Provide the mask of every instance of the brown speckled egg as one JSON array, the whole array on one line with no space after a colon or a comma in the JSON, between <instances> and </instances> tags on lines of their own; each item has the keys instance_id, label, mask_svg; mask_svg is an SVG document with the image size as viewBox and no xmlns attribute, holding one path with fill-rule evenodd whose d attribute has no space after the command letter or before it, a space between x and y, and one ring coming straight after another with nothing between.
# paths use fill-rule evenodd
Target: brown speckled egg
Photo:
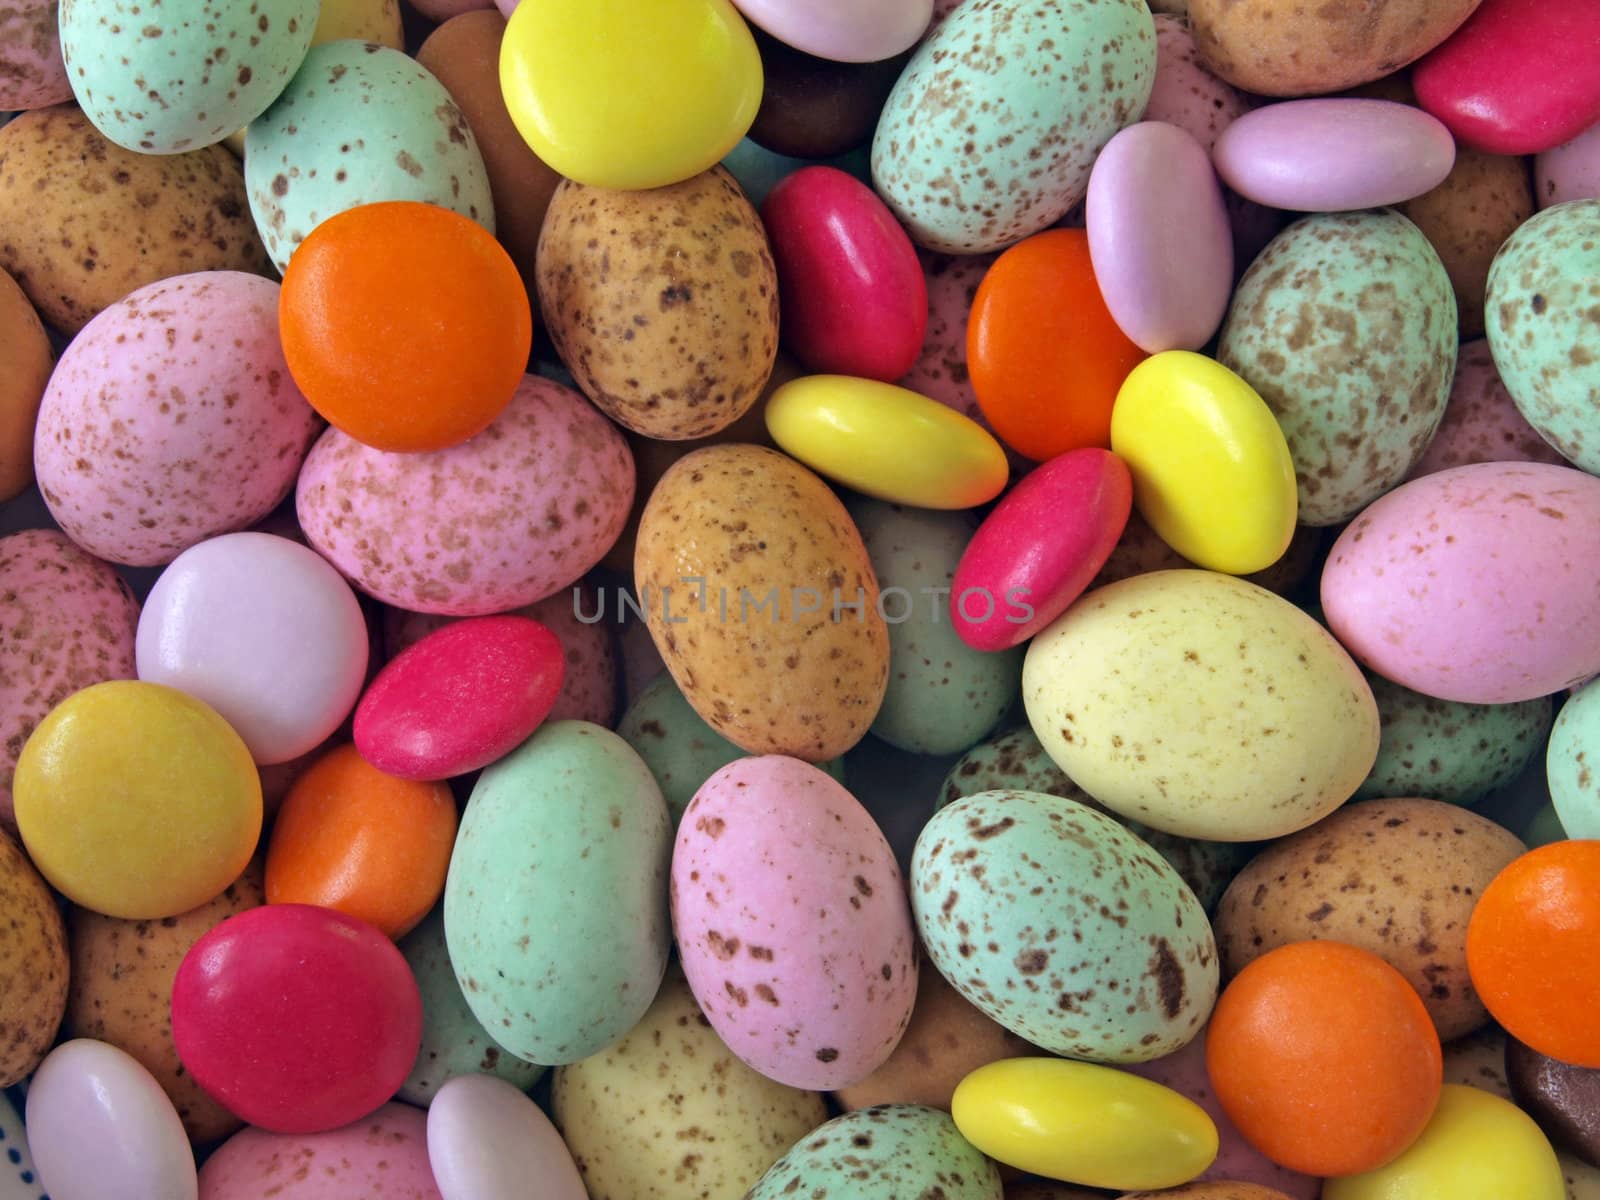
<instances>
[{"instance_id":1,"label":"brown speckled egg","mask_svg":"<svg viewBox=\"0 0 1600 1200\"><path fill-rule=\"evenodd\" d=\"M0 627L0 824L13 829L11 783L17 759L32 729L60 702L70 695L97 682L135 678L134 646L140 607L128 586L109 565L89 555L64 535L52 530L28 530L0 538L0 600L6 617Z\"/></svg>"},{"instance_id":2,"label":"brown speckled egg","mask_svg":"<svg viewBox=\"0 0 1600 1200\"><path fill-rule=\"evenodd\" d=\"M5 270L0 268L0 362L6 365L0 372L0 503L12 499L33 481L32 445L36 414L52 369L53 357L48 337L27 296Z\"/></svg>"},{"instance_id":3,"label":"brown speckled egg","mask_svg":"<svg viewBox=\"0 0 1600 1200\"><path fill-rule=\"evenodd\" d=\"M837 756L859 741L877 715L887 687L889 646L886 623L878 610L878 587L862 539L842 504L818 477L783 454L757 446L729 445L699 449L674 464L656 487L640 520L634 579L653 640L686 699L714 730L752 754L783 754L817 763ZM841 603L861 603L862 609L832 611L836 591Z\"/></svg>"},{"instance_id":4,"label":"brown speckled egg","mask_svg":"<svg viewBox=\"0 0 1600 1200\"><path fill-rule=\"evenodd\" d=\"M1479 339L1461 345L1450 395L1439 429L1408 477L1416 478L1461 465L1495 461L1539 462L1566 466L1566 460L1524 419L1499 376L1487 340Z\"/></svg>"},{"instance_id":5,"label":"brown speckled egg","mask_svg":"<svg viewBox=\"0 0 1600 1200\"><path fill-rule=\"evenodd\" d=\"M1475 901L1492 879L1526 848L1517 837L1491 821L1453 805L1421 798L1351 803L1317 824L1267 848L1240 873L1223 897L1214 922L1225 973L1231 977L1261 955L1294 941L1332 939L1376 953L1400 971L1422 997L1443 1041L1465 1034L1485 1024L1489 1015L1472 987L1466 963L1466 929Z\"/></svg>"},{"instance_id":6,"label":"brown speckled egg","mask_svg":"<svg viewBox=\"0 0 1600 1200\"><path fill-rule=\"evenodd\" d=\"M205 1093L181 1064L173 1041L170 1002L173 982L182 959L199 938L223 920L265 903L260 862L252 862L242 876L211 902L182 915L158 920L122 920L75 908L69 914L72 972L65 1026L67 1036L91 1038L110 1043L130 1054L151 1072L170 1097L192 1141L205 1142L226 1137L243 1123Z\"/></svg>"},{"instance_id":7,"label":"brown speckled egg","mask_svg":"<svg viewBox=\"0 0 1600 1200\"><path fill-rule=\"evenodd\" d=\"M538 246L538 293L551 338L582 391L616 421L644 436L673 440L703 437L729 425L753 406L774 367L778 337L778 294L775 268L760 217L731 175L720 166L676 185L645 191L612 191L564 181L550 203Z\"/></svg>"},{"instance_id":8,"label":"brown speckled egg","mask_svg":"<svg viewBox=\"0 0 1600 1200\"><path fill-rule=\"evenodd\" d=\"M1127 1193L1120 1200L1291 1200L1286 1194L1276 1189L1245 1182L1207 1181L1155 1192Z\"/></svg>"},{"instance_id":9,"label":"brown speckled egg","mask_svg":"<svg viewBox=\"0 0 1600 1200\"><path fill-rule=\"evenodd\" d=\"M1188 11L1204 60L1218 76L1248 91L1271 96L1313 95L1335 91L1384 76L1417 59L1444 40L1470 16L1481 0L1346 0L1312 6L1293 0L1189 0Z\"/></svg>"},{"instance_id":10,"label":"brown speckled egg","mask_svg":"<svg viewBox=\"0 0 1600 1200\"><path fill-rule=\"evenodd\" d=\"M1447 1043L1442 1047L1443 1082L1471 1086L1509 1100L1511 1096L1505 1068L1506 1034L1498 1025L1488 1024L1477 1030Z\"/></svg>"},{"instance_id":11,"label":"brown speckled egg","mask_svg":"<svg viewBox=\"0 0 1600 1200\"><path fill-rule=\"evenodd\" d=\"M46 322L65 333L76 333L97 313L138 287L174 275L205 270L236 270L265 274L270 268L249 213L242 171L237 161L221 146L161 157L125 151L102 136L76 107L65 105L25 113L0 129L0 267L13 274Z\"/></svg>"},{"instance_id":12,"label":"brown speckled egg","mask_svg":"<svg viewBox=\"0 0 1600 1200\"><path fill-rule=\"evenodd\" d=\"M69 973L66 935L63 920L50 890L15 840L0 830L0 912L5 914L4 930L0 930L0 1086L11 1086L31 1073L53 1043L66 1006Z\"/></svg>"}]
</instances>

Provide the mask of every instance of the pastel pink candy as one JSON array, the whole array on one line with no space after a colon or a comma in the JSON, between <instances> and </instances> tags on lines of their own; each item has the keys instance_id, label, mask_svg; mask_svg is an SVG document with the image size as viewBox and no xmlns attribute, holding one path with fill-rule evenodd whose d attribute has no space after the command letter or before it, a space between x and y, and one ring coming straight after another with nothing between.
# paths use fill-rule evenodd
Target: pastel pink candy
<instances>
[{"instance_id":1,"label":"pastel pink candy","mask_svg":"<svg viewBox=\"0 0 1600 1200\"><path fill-rule=\"evenodd\" d=\"M744 17L776 38L812 56L844 62L874 62L890 58L910 48L923 36L932 18L933 0L804 0L734 0Z\"/></svg>"}]
</instances>

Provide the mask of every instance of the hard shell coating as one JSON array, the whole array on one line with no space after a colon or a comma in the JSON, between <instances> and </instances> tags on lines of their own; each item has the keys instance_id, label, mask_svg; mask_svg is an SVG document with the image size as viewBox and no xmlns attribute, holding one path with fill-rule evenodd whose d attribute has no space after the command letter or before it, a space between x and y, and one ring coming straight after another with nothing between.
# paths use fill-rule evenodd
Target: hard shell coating
<instances>
[{"instance_id":1,"label":"hard shell coating","mask_svg":"<svg viewBox=\"0 0 1600 1200\"><path fill-rule=\"evenodd\" d=\"M1002 1187L997 1167L963 1139L948 1114L914 1105L889 1105L858 1110L836 1118L796 1145L760 1179L745 1200L785 1200L798 1192L810 1200L931 1200L1002 1200Z\"/></svg>"},{"instance_id":2,"label":"hard shell coating","mask_svg":"<svg viewBox=\"0 0 1600 1200\"><path fill-rule=\"evenodd\" d=\"M1405 477L1433 437L1448 400L1457 350L1457 312L1450 281L1438 255L1415 225L1391 210L1307 216L1274 238L1241 278L1220 337L1217 358L1251 384L1279 419L1296 468L1300 523L1316 526L1341 523Z\"/></svg>"},{"instance_id":3,"label":"hard shell coating","mask_svg":"<svg viewBox=\"0 0 1600 1200\"><path fill-rule=\"evenodd\" d=\"M651 438L682 440L710 435L737 420L754 404L773 369L778 345L779 297L775 265L757 212L725 168L718 166L676 185L640 192L607 190L564 180L552 198L539 240L537 278L540 303L555 347L581 389L602 411L628 428Z\"/></svg>"},{"instance_id":4,"label":"hard shell coating","mask_svg":"<svg viewBox=\"0 0 1600 1200\"><path fill-rule=\"evenodd\" d=\"M68 946L63 921L51 891L12 836L0 830L0 912L6 913L6 925L0 933L0 1086L10 1086L28 1077L53 1044L67 1004L69 975Z\"/></svg>"},{"instance_id":5,"label":"hard shell coating","mask_svg":"<svg viewBox=\"0 0 1600 1200\"><path fill-rule=\"evenodd\" d=\"M1562 707L1551 734L1546 751L1546 771L1551 797L1561 826L1573 838L1600 838L1600 684L1591 683L1579 690Z\"/></svg>"},{"instance_id":6,"label":"hard shell coating","mask_svg":"<svg viewBox=\"0 0 1600 1200\"><path fill-rule=\"evenodd\" d=\"M0 110L27 110L72 100L72 91L59 43L59 0L0 0Z\"/></svg>"},{"instance_id":7,"label":"hard shell coating","mask_svg":"<svg viewBox=\"0 0 1600 1200\"><path fill-rule=\"evenodd\" d=\"M0 360L8 365L0 380L0 503L8 501L27 488L34 478L32 455L33 432L39 405L53 367L53 354L46 331L25 294L4 269L0 267Z\"/></svg>"},{"instance_id":8,"label":"hard shell coating","mask_svg":"<svg viewBox=\"0 0 1600 1200\"><path fill-rule=\"evenodd\" d=\"M971 0L958 8L917 50L885 103L872 146L872 176L877 190L917 243L936 251L969 255L1001 249L1053 224L1083 197L1095 155L1119 129L1139 119L1149 99L1155 76L1156 43L1153 19L1143 0Z\"/></svg>"},{"instance_id":9,"label":"hard shell coating","mask_svg":"<svg viewBox=\"0 0 1600 1200\"><path fill-rule=\"evenodd\" d=\"M1286 1194L1276 1189L1244 1182L1209 1181L1189 1184L1178 1188L1154 1192L1128 1193L1121 1200L1290 1200Z\"/></svg>"},{"instance_id":10,"label":"hard shell coating","mask_svg":"<svg viewBox=\"0 0 1600 1200\"><path fill-rule=\"evenodd\" d=\"M1021 791L993 791L964 798L936 813L918 838L911 865L911 895L919 932L933 965L975 1006L1016 1034L1050 1052L1098 1062L1145 1062L1179 1049L1201 1030L1217 996L1218 960L1211 928L1197 899L1164 859L1110 818L1068 799Z\"/></svg>"},{"instance_id":11,"label":"hard shell coating","mask_svg":"<svg viewBox=\"0 0 1600 1200\"><path fill-rule=\"evenodd\" d=\"M1488 340L1502 380L1527 421L1571 463L1593 474L1600 472L1600 353L1595 350L1596 322L1600 306L1600 199L1585 199L1547 208L1520 226L1502 246L1490 270L1485 304Z\"/></svg>"},{"instance_id":12,"label":"hard shell coating","mask_svg":"<svg viewBox=\"0 0 1600 1200\"><path fill-rule=\"evenodd\" d=\"M769 1080L741 1063L720 1040L697 1005L679 969L672 968L650 1010L623 1039L601 1053L556 1070L552 1095L552 1114L581 1172L590 1200L739 1200L786 1150L828 1119L822 1097Z\"/></svg>"},{"instance_id":13,"label":"hard shell coating","mask_svg":"<svg viewBox=\"0 0 1600 1200\"><path fill-rule=\"evenodd\" d=\"M481 774L462 819L445 889L444 910L449 957L473 1014L507 1050L531 1062L558 1064L576 1061L611 1045L633 1027L653 999L665 969L670 938L666 901L671 826L659 790L643 763L616 734L584 722L547 723L517 750Z\"/></svg>"},{"instance_id":14,"label":"hard shell coating","mask_svg":"<svg viewBox=\"0 0 1600 1200\"><path fill-rule=\"evenodd\" d=\"M1242 579L1201 571L1164 571L1139 575L1090 593L1032 642L1024 664L1023 692L1030 725L1053 760L1081 787L1116 812L1178 835L1240 842L1281 837L1316 822L1350 797L1370 770L1379 744L1379 717L1370 689L1353 661L1327 631L1290 603Z\"/></svg>"},{"instance_id":15,"label":"hard shell coating","mask_svg":"<svg viewBox=\"0 0 1600 1200\"><path fill-rule=\"evenodd\" d=\"M324 219L357 206L381 201L410 200L435 204L470 218L494 233L494 213L487 172L467 120L442 84L427 70L400 51L372 43L342 40L314 47L285 90L265 113L250 123L246 138L245 175L251 212L267 250L281 273L297 245Z\"/></svg>"},{"instance_id":16,"label":"hard shell coating","mask_svg":"<svg viewBox=\"0 0 1600 1200\"><path fill-rule=\"evenodd\" d=\"M1450 397L1437 433L1408 476L1413 479L1453 467L1482 462L1523 461L1565 465L1565 460L1525 421L1500 378L1487 340L1481 338L1461 345Z\"/></svg>"},{"instance_id":17,"label":"hard shell coating","mask_svg":"<svg viewBox=\"0 0 1600 1200\"><path fill-rule=\"evenodd\" d=\"M47 324L70 336L102 310L141 286L187 272L229 270L266 274L270 266L249 216L243 172L236 159L220 146L165 157L130 152L105 139L76 107L60 106L26 113L0 128L0 268L14 276Z\"/></svg>"},{"instance_id":18,"label":"hard shell coating","mask_svg":"<svg viewBox=\"0 0 1600 1200\"><path fill-rule=\"evenodd\" d=\"M785 754L815 762L835 757L857 743L876 717L887 687L889 647L886 625L878 611L878 586L859 533L842 504L816 476L783 454L747 444L698 449L674 464L658 483L641 517L635 560L635 581L653 641L686 698L714 730L752 754Z\"/></svg>"},{"instance_id":19,"label":"hard shell coating","mask_svg":"<svg viewBox=\"0 0 1600 1200\"><path fill-rule=\"evenodd\" d=\"M1294 941L1333 940L1373 952L1399 970L1420 996L1443 1041L1467 1034L1487 1023L1489 1015L1471 985L1466 962L1466 925L1479 895L1497 873L1526 849L1514 835L1485 818L1450 805L1426 799L1399 799L1350 804L1314 826L1268 847L1240 873L1223 897L1214 922L1225 975L1231 977L1261 955Z\"/></svg>"}]
</instances>

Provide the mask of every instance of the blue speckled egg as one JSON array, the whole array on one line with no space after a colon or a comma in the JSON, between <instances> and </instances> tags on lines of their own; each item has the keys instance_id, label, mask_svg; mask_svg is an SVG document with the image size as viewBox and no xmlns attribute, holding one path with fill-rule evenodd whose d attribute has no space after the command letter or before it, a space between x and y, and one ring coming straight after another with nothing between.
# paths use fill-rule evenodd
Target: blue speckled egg
<instances>
[{"instance_id":1,"label":"blue speckled egg","mask_svg":"<svg viewBox=\"0 0 1600 1200\"><path fill-rule=\"evenodd\" d=\"M1600 681L1589 683L1566 701L1557 719L1548 744L1546 762L1547 776L1554 809L1562 828L1571 838L1600 838Z\"/></svg>"}]
</instances>

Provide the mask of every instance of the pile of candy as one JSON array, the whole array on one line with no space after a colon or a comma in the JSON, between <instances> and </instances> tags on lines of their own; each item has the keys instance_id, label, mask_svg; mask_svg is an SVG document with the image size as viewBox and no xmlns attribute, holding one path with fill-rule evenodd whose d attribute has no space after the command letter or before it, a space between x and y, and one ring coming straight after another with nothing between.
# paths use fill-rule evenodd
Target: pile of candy
<instances>
[{"instance_id":1,"label":"pile of candy","mask_svg":"<svg viewBox=\"0 0 1600 1200\"><path fill-rule=\"evenodd\" d=\"M1600 2L1587 0L431 0L35 0L0 0L0 1082L0 1200L1085 1200L1600 1200L1600 375Z\"/></svg>"}]
</instances>

